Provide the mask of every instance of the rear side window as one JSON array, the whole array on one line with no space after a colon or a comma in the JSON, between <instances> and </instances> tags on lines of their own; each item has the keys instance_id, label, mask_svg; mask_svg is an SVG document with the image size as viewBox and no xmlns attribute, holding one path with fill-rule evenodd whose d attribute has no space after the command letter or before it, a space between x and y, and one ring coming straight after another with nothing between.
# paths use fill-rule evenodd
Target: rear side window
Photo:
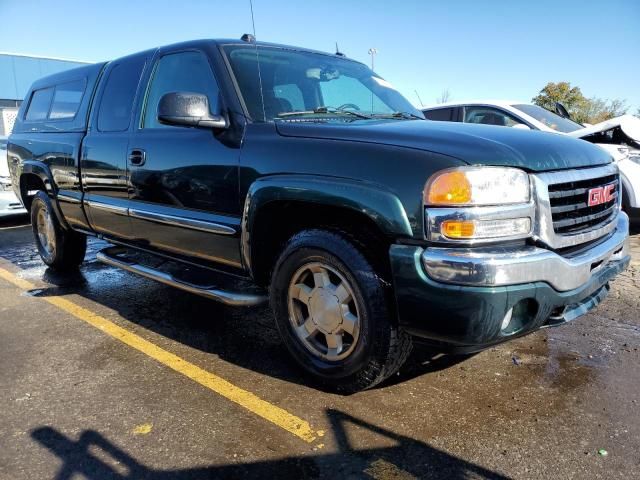
<instances>
[{"instance_id":1,"label":"rear side window","mask_svg":"<svg viewBox=\"0 0 640 480\"><path fill-rule=\"evenodd\" d=\"M120 132L128 130L135 96L140 77L145 63L145 57L133 57L122 61L111 69L103 92L99 109L97 122L98 130L102 132Z\"/></svg>"},{"instance_id":2,"label":"rear side window","mask_svg":"<svg viewBox=\"0 0 640 480\"><path fill-rule=\"evenodd\" d=\"M454 113L456 109L452 108L440 108L442 109L426 110L423 112L426 118L430 120L439 121L455 121Z\"/></svg>"},{"instance_id":3,"label":"rear side window","mask_svg":"<svg viewBox=\"0 0 640 480\"><path fill-rule=\"evenodd\" d=\"M53 102L49 116L50 119L71 119L75 117L80 106L86 85L86 80L79 80L56 86L53 98Z\"/></svg>"},{"instance_id":4,"label":"rear side window","mask_svg":"<svg viewBox=\"0 0 640 480\"><path fill-rule=\"evenodd\" d=\"M34 121L45 120L47 117L53 96L54 88L48 88L37 90L33 92L25 117L25 121Z\"/></svg>"}]
</instances>

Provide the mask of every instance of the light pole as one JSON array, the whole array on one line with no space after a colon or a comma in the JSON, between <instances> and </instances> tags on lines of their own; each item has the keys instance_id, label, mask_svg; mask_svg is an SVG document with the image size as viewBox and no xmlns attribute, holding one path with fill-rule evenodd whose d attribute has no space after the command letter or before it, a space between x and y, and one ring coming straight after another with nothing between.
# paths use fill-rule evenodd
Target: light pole
<instances>
[{"instance_id":1,"label":"light pole","mask_svg":"<svg viewBox=\"0 0 640 480\"><path fill-rule=\"evenodd\" d=\"M376 48L370 48L368 51L368 52L371 56L371 69L374 70L374 56L378 53Z\"/></svg>"}]
</instances>

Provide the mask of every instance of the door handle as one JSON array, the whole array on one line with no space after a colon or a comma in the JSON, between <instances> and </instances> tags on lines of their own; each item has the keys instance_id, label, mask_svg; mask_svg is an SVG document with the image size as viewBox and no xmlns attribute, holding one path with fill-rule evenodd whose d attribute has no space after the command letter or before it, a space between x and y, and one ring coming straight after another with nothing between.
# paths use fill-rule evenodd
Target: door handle
<instances>
[{"instance_id":1,"label":"door handle","mask_svg":"<svg viewBox=\"0 0 640 480\"><path fill-rule=\"evenodd\" d=\"M132 149L129 153L129 161L131 165L140 166L144 165L146 161L146 152L141 149Z\"/></svg>"}]
</instances>

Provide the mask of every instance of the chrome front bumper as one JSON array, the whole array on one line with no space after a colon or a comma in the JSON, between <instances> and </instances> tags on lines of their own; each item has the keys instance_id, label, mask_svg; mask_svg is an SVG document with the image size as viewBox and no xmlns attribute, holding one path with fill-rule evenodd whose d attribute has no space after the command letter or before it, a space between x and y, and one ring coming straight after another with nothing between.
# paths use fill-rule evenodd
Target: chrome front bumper
<instances>
[{"instance_id":1,"label":"chrome front bumper","mask_svg":"<svg viewBox=\"0 0 640 480\"><path fill-rule=\"evenodd\" d=\"M619 212L616 227L606 240L586 250L571 256L564 257L552 251L534 246L506 247L497 246L477 248L427 248L422 255L422 262L428 276L434 280L450 284L473 286L502 286L536 282L546 282L558 291L567 291L575 289L584 284L603 267L610 262L621 261L628 256L629 247L628 243L629 219L625 213Z\"/></svg>"}]
</instances>

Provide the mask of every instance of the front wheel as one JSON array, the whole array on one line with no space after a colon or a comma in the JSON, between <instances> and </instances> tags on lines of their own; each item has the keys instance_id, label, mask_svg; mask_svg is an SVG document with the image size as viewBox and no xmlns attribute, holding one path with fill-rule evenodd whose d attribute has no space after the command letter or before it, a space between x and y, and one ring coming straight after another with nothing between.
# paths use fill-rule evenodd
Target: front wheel
<instances>
[{"instance_id":1,"label":"front wheel","mask_svg":"<svg viewBox=\"0 0 640 480\"><path fill-rule=\"evenodd\" d=\"M42 259L50 268L61 271L71 270L76 268L83 262L86 250L86 236L70 230L64 230L58 221L48 196L45 192L39 190L33 199L31 206L31 222L37 248Z\"/></svg>"},{"instance_id":2,"label":"front wheel","mask_svg":"<svg viewBox=\"0 0 640 480\"><path fill-rule=\"evenodd\" d=\"M369 388L381 382L397 371L405 361L411 349L411 338L393 322L389 287L354 244L343 234L320 230L308 230L299 233L290 240L278 260L272 276L271 291L271 302L277 325L283 341L297 363L323 383L343 392L352 392Z\"/></svg>"}]
</instances>

